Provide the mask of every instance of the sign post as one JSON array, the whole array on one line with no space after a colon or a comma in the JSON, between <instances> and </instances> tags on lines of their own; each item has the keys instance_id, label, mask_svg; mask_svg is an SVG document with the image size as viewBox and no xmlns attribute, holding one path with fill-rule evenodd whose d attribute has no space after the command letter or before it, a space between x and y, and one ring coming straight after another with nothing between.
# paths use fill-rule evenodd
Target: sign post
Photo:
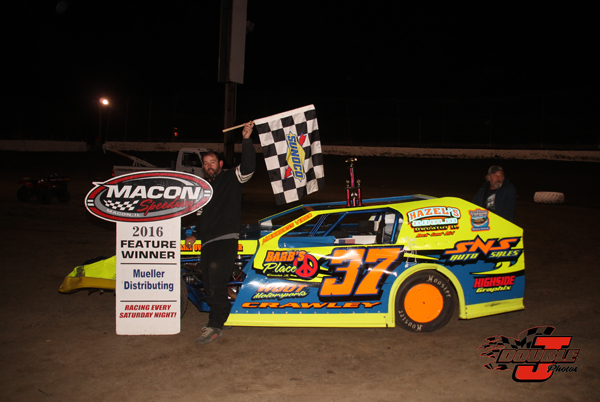
<instances>
[{"instance_id":1,"label":"sign post","mask_svg":"<svg viewBox=\"0 0 600 402\"><path fill-rule=\"evenodd\" d=\"M208 182L192 174L169 171L146 171L119 176L102 183L94 183L95 187L88 193L85 203L88 211L99 218L116 222L116 254L117 258L116 285L116 333L120 335L157 335L176 334L180 332L180 303L181 285L180 257L181 217L197 211L210 201L212 189Z\"/></svg>"}]
</instances>

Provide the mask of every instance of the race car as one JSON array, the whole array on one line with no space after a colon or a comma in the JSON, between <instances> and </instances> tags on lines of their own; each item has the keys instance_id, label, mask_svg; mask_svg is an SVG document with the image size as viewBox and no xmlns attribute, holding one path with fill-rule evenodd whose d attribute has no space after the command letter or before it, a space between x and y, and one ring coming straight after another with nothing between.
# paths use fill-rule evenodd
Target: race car
<instances>
[{"instance_id":1,"label":"race car","mask_svg":"<svg viewBox=\"0 0 600 402\"><path fill-rule=\"evenodd\" d=\"M275 215L262 219L255 225L245 225L240 232L238 258L230 286L231 312L226 326L345 327L399 327L416 332L430 332L440 329L449 322L457 306L459 319L469 319L524 309L525 276L523 229L487 210L458 198L436 198L424 195L411 195L397 197L363 200L359 207L345 202L300 205ZM207 311L201 277L201 242L188 247L184 240L194 228L183 228L181 241L182 273L189 299L201 310Z\"/></svg>"}]
</instances>

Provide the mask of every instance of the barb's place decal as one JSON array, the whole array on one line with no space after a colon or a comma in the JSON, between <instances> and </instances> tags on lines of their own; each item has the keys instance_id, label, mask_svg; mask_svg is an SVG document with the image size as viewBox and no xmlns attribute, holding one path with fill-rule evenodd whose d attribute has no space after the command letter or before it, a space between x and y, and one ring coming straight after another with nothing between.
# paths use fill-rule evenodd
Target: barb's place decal
<instances>
[{"instance_id":1,"label":"barb's place decal","mask_svg":"<svg viewBox=\"0 0 600 402\"><path fill-rule=\"evenodd\" d=\"M458 208L443 206L439 206L437 207L429 207L412 210L407 213L408 222L415 232L426 231L446 231L459 229L458 225L461 214ZM444 234L454 234L452 233L444 232Z\"/></svg>"},{"instance_id":2,"label":"barb's place decal","mask_svg":"<svg viewBox=\"0 0 600 402\"><path fill-rule=\"evenodd\" d=\"M290 250L288 251L268 251L263 264L262 271L264 275L271 277L279 277L309 279L314 278L319 271L319 265L315 257L302 250Z\"/></svg>"},{"instance_id":3,"label":"barb's place decal","mask_svg":"<svg viewBox=\"0 0 600 402\"><path fill-rule=\"evenodd\" d=\"M580 349L569 349L573 336L550 336L555 332L555 327L547 326L541 326L528 329L520 333L518 339L504 336L493 336L486 339L487 342L480 346L477 350L485 350L479 355L493 359L492 363L484 365L485 369L502 371L509 370L513 371L512 377L515 382L542 382L548 380L554 373L577 372L577 367L573 365L578 357Z\"/></svg>"},{"instance_id":4,"label":"barb's place decal","mask_svg":"<svg viewBox=\"0 0 600 402\"><path fill-rule=\"evenodd\" d=\"M469 213L471 217L471 230L475 232L476 231L486 231L490 230L489 223L489 211L482 209L478 209L474 210L470 210Z\"/></svg>"},{"instance_id":5,"label":"barb's place decal","mask_svg":"<svg viewBox=\"0 0 600 402\"><path fill-rule=\"evenodd\" d=\"M444 251L441 258L446 257L446 264L452 265L455 264L465 264L474 263L480 260L487 262L494 262L509 261L513 266L522 254L524 250L512 248L520 242L521 237L514 237L498 239L489 239L484 242L478 235L474 240L457 242L453 249Z\"/></svg>"},{"instance_id":6,"label":"barb's place decal","mask_svg":"<svg viewBox=\"0 0 600 402\"><path fill-rule=\"evenodd\" d=\"M482 277L474 277L474 284L473 288L476 289L476 293L492 293L500 291L510 291L514 283L516 277L514 274L509 276Z\"/></svg>"},{"instance_id":7,"label":"barb's place decal","mask_svg":"<svg viewBox=\"0 0 600 402\"><path fill-rule=\"evenodd\" d=\"M94 183L95 187L86 195L85 206L90 213L102 219L115 222L146 222L169 219L193 213L209 202L212 196L212 187L203 179L197 176L183 172L163 171L148 171L141 173L135 173L119 176L104 182Z\"/></svg>"}]
</instances>

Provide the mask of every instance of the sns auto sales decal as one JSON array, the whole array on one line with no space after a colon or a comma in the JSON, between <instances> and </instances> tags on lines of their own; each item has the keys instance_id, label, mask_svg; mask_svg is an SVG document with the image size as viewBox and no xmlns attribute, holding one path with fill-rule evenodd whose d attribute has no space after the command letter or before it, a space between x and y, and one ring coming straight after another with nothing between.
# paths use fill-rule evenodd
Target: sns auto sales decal
<instances>
[{"instance_id":1,"label":"sns auto sales decal","mask_svg":"<svg viewBox=\"0 0 600 402\"><path fill-rule=\"evenodd\" d=\"M169 171L153 171L149 172L135 173L115 177L107 181L94 183L95 187L86 195L85 206L90 213L102 219L115 222L146 222L169 219L186 215L195 212L209 202L212 196L212 187L204 179L188 173Z\"/></svg>"},{"instance_id":2,"label":"sns auto sales decal","mask_svg":"<svg viewBox=\"0 0 600 402\"><path fill-rule=\"evenodd\" d=\"M554 336L555 327L547 326L541 326L528 329L520 333L517 339L504 336L494 336L486 338L487 342L480 346L477 350L485 350L479 355L494 360L484 365L485 369L502 371L513 370L512 377L515 382L542 382L551 378L555 372L564 373L578 372L575 363L579 353L579 349L568 348L570 347L573 336Z\"/></svg>"}]
</instances>

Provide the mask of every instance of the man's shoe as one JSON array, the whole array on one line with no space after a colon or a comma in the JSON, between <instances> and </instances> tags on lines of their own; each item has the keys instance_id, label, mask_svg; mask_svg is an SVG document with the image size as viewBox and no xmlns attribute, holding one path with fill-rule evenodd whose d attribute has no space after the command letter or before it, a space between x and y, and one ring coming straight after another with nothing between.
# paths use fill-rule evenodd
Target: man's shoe
<instances>
[{"instance_id":1,"label":"man's shoe","mask_svg":"<svg viewBox=\"0 0 600 402\"><path fill-rule=\"evenodd\" d=\"M209 327L203 327L202 329L202 333L199 338L197 338L195 342L198 344L206 344L211 342L217 339L222 336L222 330L217 328Z\"/></svg>"},{"instance_id":2,"label":"man's shoe","mask_svg":"<svg viewBox=\"0 0 600 402\"><path fill-rule=\"evenodd\" d=\"M223 326L222 330L223 329L224 330L228 330L234 328L231 326ZM206 324L202 324L202 327L201 328L203 329L208 327L208 325Z\"/></svg>"}]
</instances>

